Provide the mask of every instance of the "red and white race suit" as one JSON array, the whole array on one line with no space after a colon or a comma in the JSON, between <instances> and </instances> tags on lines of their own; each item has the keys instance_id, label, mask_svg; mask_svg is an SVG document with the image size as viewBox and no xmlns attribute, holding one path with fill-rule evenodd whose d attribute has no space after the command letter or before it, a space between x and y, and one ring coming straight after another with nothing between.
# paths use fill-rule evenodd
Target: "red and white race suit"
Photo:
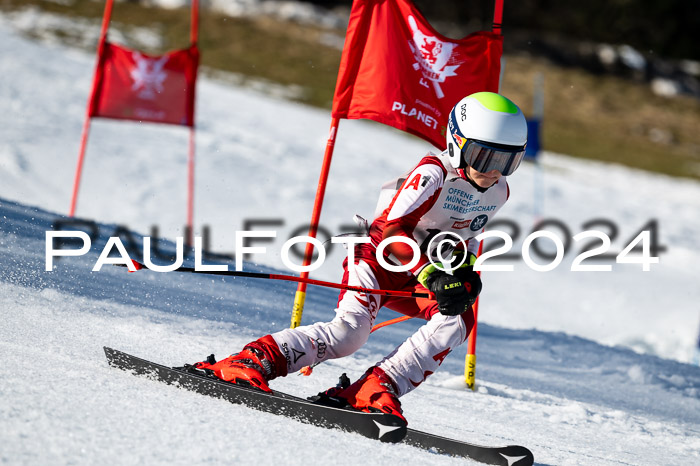
<instances>
[{"instance_id":1,"label":"red and white race suit","mask_svg":"<svg viewBox=\"0 0 700 466\"><path fill-rule=\"evenodd\" d=\"M370 227L371 242L357 245L354 250L354 267L345 261L343 283L366 288L428 292L415 278L432 257L435 262L451 257L452 246L438 246L443 232L450 232L463 239L470 251L476 253L477 246L472 238L480 233L506 201L509 193L506 179L502 178L485 192L481 192L457 174L444 153L439 155L427 154L410 173L384 185L378 204L376 217ZM286 359L288 374L305 366L353 354L367 341L379 309L384 306L403 314L424 319L428 322L378 364L395 383L401 396L415 388L437 369L448 354L467 339L474 322L472 312L467 312L459 316L446 316L438 313L436 301L428 299L402 298L373 295L344 290L339 297L335 317L332 321L283 330L272 335ZM383 239L398 234L416 242L421 248L420 260L410 271L392 272L382 267L376 259L376 248ZM397 242L385 249L384 260L395 265L409 264L414 254L407 244Z\"/></svg>"}]
</instances>

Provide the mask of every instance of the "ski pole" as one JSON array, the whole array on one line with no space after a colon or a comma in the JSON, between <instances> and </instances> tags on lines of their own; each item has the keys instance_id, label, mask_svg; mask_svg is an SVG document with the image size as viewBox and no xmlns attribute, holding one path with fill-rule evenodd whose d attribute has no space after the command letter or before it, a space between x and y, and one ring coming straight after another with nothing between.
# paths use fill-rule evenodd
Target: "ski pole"
<instances>
[{"instance_id":1,"label":"ski pole","mask_svg":"<svg viewBox=\"0 0 700 466\"><path fill-rule=\"evenodd\" d=\"M407 291L374 289L306 278L288 275L237 271L199 271L189 267L180 267L172 271L178 272L237 277L267 279L295 282L351 291L370 294L389 296L434 299L433 293L423 293ZM132 261L137 270L144 269L148 269L145 265L133 260ZM122 267L128 267L124 264L113 264Z\"/></svg>"}]
</instances>

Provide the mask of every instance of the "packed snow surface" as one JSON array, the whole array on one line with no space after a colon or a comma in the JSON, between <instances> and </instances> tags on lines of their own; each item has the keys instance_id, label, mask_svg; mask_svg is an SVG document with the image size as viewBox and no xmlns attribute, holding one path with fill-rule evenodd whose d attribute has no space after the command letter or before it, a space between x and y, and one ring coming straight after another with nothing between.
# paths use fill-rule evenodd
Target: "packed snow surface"
<instances>
[{"instance_id":1,"label":"packed snow surface","mask_svg":"<svg viewBox=\"0 0 700 466\"><path fill-rule=\"evenodd\" d=\"M288 327L295 285L276 281L142 272L131 274L111 265L91 271L109 236L122 225L138 248L156 225L160 235L171 240L183 234L186 196L187 131L180 128L96 120L92 125L77 215L94 222L99 232L88 255L57 259L53 271L45 272L45 234L67 215L85 106L95 57L57 44L31 42L17 34L12 21L0 15L0 349L0 460L10 464L164 464L218 463L351 464L460 464L470 463L400 445L387 445L343 432L325 430L173 388L107 367L101 347L109 346L171 366L197 361L212 353L222 358L256 337ZM514 272L485 272L479 317L477 392L466 390L462 377L466 347L455 349L435 375L401 400L412 428L488 445L523 444L532 450L538 464L655 465L700 464L700 368L692 364L699 323L700 281L700 183L545 153L539 165L525 164L509 180L512 198L498 216L513 221L520 231L501 225L514 239L513 254ZM213 252L233 253L236 229L277 230L276 240L262 244L268 252L251 256L244 270L289 273L280 262L280 247L292 234L303 234L310 215L330 120L327 112L272 98L256 91L203 78L198 83L195 233L204 236L207 226ZM432 147L412 137L367 121L343 121L340 127L321 223L333 235L348 230L355 212L371 219L381 183L405 172ZM612 272L571 272L570 267L583 245L573 241L562 263L551 272L536 272L523 261L519 246L539 219L555 219L569 231L551 228L565 239L588 229L600 229L612 237L612 258L590 264L612 264ZM332 385L343 371L354 379L422 324L411 321L377 331L356 355L320 365L311 377L291 376L271 382L273 388L306 397ZM645 273L640 265L615 264L615 257L650 220L657 223L660 262ZM337 294L332 290L310 286L303 323L331 319ZM337 245L313 277L338 281L344 251ZM165 241L161 250L174 253L173 242ZM396 316L387 309L379 319ZM277 222L268 227L251 221Z\"/></svg>"}]
</instances>

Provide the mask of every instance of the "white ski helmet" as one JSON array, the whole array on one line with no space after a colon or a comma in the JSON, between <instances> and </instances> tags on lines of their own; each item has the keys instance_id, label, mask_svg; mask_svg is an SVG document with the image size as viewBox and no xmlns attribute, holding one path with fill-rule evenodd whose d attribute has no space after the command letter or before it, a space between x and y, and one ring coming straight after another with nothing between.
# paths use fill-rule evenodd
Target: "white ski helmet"
<instances>
[{"instance_id":1,"label":"white ski helmet","mask_svg":"<svg viewBox=\"0 0 700 466\"><path fill-rule=\"evenodd\" d=\"M524 155L527 138L527 123L522 111L510 100L498 94L489 92L478 92L462 99L453 108L449 116L446 138L450 164L457 169L463 169L469 166L482 173L496 169L504 176L512 174L518 167Z\"/></svg>"}]
</instances>

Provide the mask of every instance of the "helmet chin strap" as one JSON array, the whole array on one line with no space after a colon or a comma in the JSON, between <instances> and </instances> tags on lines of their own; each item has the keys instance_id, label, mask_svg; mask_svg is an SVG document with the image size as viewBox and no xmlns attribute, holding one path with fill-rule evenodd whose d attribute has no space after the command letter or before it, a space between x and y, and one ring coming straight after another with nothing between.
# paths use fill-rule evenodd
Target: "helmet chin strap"
<instances>
[{"instance_id":1,"label":"helmet chin strap","mask_svg":"<svg viewBox=\"0 0 700 466\"><path fill-rule=\"evenodd\" d=\"M487 191L491 186L485 188L480 186L470 177L469 176L467 172L467 168L459 168L461 169L456 169L456 170L460 177L467 181L468 182L478 191L482 193Z\"/></svg>"}]
</instances>

